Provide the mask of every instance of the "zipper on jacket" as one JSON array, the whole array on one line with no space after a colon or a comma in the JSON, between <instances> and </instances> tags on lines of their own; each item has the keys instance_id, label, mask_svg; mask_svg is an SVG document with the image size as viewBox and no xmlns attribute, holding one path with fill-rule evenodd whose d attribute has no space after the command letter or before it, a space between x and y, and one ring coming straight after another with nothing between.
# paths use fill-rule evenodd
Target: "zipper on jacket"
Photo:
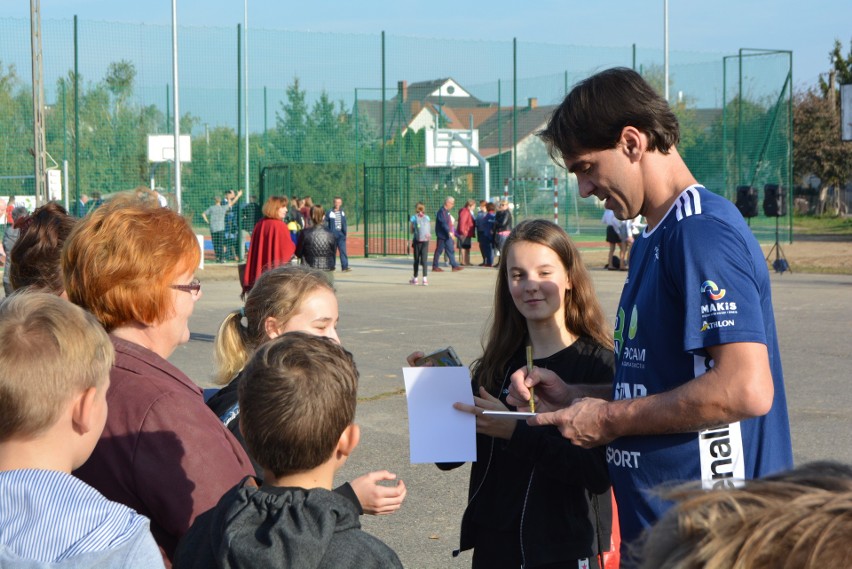
<instances>
[{"instance_id":1,"label":"zipper on jacket","mask_svg":"<svg viewBox=\"0 0 852 569\"><path fill-rule=\"evenodd\" d=\"M521 569L523 569L526 565L524 544L523 540L524 526L524 521L528 499L535 471L535 466L533 466L528 483L527 489L525 495L521 515L519 531L519 541L521 557Z\"/></svg>"}]
</instances>

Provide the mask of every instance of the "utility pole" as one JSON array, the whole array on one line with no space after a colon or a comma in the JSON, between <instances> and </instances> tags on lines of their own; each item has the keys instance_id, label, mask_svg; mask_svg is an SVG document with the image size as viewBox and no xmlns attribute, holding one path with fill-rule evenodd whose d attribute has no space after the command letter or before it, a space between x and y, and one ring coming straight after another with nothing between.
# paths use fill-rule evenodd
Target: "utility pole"
<instances>
[{"instance_id":1,"label":"utility pole","mask_svg":"<svg viewBox=\"0 0 852 569\"><path fill-rule=\"evenodd\" d=\"M32 85L33 95L33 123L34 143L32 151L34 159L35 198L37 207L47 202L46 173L46 156L45 139L43 71L40 7L40 0L30 0L31 18Z\"/></svg>"}]
</instances>

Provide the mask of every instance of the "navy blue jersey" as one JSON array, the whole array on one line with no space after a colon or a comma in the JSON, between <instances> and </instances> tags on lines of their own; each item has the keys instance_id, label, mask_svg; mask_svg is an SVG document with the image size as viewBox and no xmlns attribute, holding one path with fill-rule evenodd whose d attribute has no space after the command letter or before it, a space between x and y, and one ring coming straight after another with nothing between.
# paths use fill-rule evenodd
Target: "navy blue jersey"
<instances>
[{"instance_id":1,"label":"navy blue jersey","mask_svg":"<svg viewBox=\"0 0 852 569\"><path fill-rule=\"evenodd\" d=\"M623 541L633 541L643 529L656 521L668 505L647 491L664 483L702 480L704 487L723 487L792 467L792 455L787 408L766 263L756 239L732 203L698 185L685 189L658 225L635 240L631 254L628 277L621 296L615 326L616 373L613 396L615 400L639 397L669 391L704 373L714 365L705 348L726 343L755 342L767 345L774 386L774 401L769 414L701 432L667 435L623 437L610 443L606 455L617 500Z\"/></svg>"}]
</instances>

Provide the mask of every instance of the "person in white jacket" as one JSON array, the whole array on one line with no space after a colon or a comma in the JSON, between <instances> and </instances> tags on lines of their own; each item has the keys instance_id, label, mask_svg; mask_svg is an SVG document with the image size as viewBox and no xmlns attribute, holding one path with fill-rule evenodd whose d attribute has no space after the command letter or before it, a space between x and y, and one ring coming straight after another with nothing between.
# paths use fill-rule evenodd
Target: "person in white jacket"
<instances>
[{"instance_id":1,"label":"person in white jacket","mask_svg":"<svg viewBox=\"0 0 852 569\"><path fill-rule=\"evenodd\" d=\"M607 231L606 240L609 245L609 253L607 259L607 263L604 268L610 270L627 270L627 257L630 245L633 243L633 220L620 220L616 218L612 210L605 209L601 222L607 226ZM619 247L619 257L614 256L616 243Z\"/></svg>"}]
</instances>

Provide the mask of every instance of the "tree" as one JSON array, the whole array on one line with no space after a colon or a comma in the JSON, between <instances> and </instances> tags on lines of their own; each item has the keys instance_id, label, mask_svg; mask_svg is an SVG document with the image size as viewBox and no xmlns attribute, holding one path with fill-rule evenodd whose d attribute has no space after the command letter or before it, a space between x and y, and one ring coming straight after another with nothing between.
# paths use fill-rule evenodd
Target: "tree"
<instances>
[{"instance_id":1,"label":"tree","mask_svg":"<svg viewBox=\"0 0 852 569\"><path fill-rule=\"evenodd\" d=\"M0 130L3 134L0 138L0 174L11 175L22 175L31 173L33 166L32 158L26 154L27 142L30 146L32 142L31 124L26 124L25 120L31 121L32 112L30 99L29 113L26 106L21 105L25 93L16 72L14 65L5 66L0 60ZM9 190L4 186L0 194L10 194L15 192Z\"/></svg>"},{"instance_id":2,"label":"tree","mask_svg":"<svg viewBox=\"0 0 852 569\"><path fill-rule=\"evenodd\" d=\"M284 160L288 162L298 162L302 160L302 148L307 136L307 126L308 110L306 100L306 92L300 89L298 77L295 77L292 85L287 88L286 92L287 102L281 101L281 110L276 112L276 144Z\"/></svg>"},{"instance_id":3,"label":"tree","mask_svg":"<svg viewBox=\"0 0 852 569\"><path fill-rule=\"evenodd\" d=\"M125 60L110 63L104 80L109 91L113 95L115 102L115 107L114 112L116 115L132 93L136 74L136 69L132 62Z\"/></svg>"},{"instance_id":4,"label":"tree","mask_svg":"<svg viewBox=\"0 0 852 569\"><path fill-rule=\"evenodd\" d=\"M813 88L796 96L794 107L794 169L798 178L811 173L820 179L819 202L817 206L817 214L842 212L839 190L834 192L835 203L826 204L830 187L840 188L852 175L852 159L850 159L849 144L842 141L840 135L840 120L837 105Z\"/></svg>"},{"instance_id":5,"label":"tree","mask_svg":"<svg viewBox=\"0 0 852 569\"><path fill-rule=\"evenodd\" d=\"M836 90L838 85L852 83L852 41L850 41L850 49L848 54L844 56L842 53L842 46L840 41L836 39L832 50L829 54L829 59L832 64L832 69L829 74L829 79L833 74L835 80L832 85L828 84L832 81L826 81L825 77L820 76L819 81L819 87L824 97L829 95L829 90L833 86Z\"/></svg>"}]
</instances>

